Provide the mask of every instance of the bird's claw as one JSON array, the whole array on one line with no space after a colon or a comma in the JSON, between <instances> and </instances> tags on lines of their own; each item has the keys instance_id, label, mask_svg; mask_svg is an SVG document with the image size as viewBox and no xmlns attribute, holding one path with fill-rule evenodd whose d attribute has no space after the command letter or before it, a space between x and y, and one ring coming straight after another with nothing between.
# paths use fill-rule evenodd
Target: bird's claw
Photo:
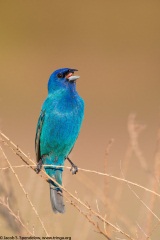
<instances>
[{"instance_id":1,"label":"bird's claw","mask_svg":"<svg viewBox=\"0 0 160 240\"><path fill-rule=\"evenodd\" d=\"M41 158L37 165L35 169L34 169L37 174L41 171L42 167L42 163L43 165Z\"/></svg>"},{"instance_id":2,"label":"bird's claw","mask_svg":"<svg viewBox=\"0 0 160 240\"><path fill-rule=\"evenodd\" d=\"M72 175L76 174L78 171L78 167L77 166L73 164L70 169L70 170L72 173Z\"/></svg>"},{"instance_id":3,"label":"bird's claw","mask_svg":"<svg viewBox=\"0 0 160 240\"><path fill-rule=\"evenodd\" d=\"M70 162L71 166L70 170L72 173L72 175L76 174L78 171L78 167L71 161L69 157L66 157L66 159Z\"/></svg>"}]
</instances>

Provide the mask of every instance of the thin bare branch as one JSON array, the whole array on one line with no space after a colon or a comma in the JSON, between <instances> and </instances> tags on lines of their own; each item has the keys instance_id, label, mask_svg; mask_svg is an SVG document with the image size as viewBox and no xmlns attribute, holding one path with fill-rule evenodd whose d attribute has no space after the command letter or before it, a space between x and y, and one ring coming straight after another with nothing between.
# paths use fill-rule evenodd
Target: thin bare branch
<instances>
[{"instance_id":1,"label":"thin bare branch","mask_svg":"<svg viewBox=\"0 0 160 240\"><path fill-rule=\"evenodd\" d=\"M121 181L142 189L145 190L145 191L155 195L156 196L160 198L160 194L150 189L139 184L126 179L115 176L114 175L101 172L96 171L94 170L90 170L82 168L78 168L79 171L81 171L97 174L102 176L106 176L115 179L113 180ZM31 164L33 165L28 164L26 165L12 166L12 168L16 168L25 167L32 168L34 171L34 169L36 166L36 164ZM69 169L71 168L66 166L44 165L44 167L48 166L49 167L55 167L59 168L60 167L68 169ZM7 167L3 168L0 168L0 170L6 170L10 168L11 167Z\"/></svg>"},{"instance_id":2,"label":"thin bare branch","mask_svg":"<svg viewBox=\"0 0 160 240\"><path fill-rule=\"evenodd\" d=\"M92 214L103 223L105 223L109 225L112 228L119 233L120 233L128 238L128 239L133 240L135 239L130 236L130 235L124 232L124 231L117 227L113 224L108 221L97 212L92 209L89 206L79 199L78 199L65 188L61 185L56 182L55 179L54 179L50 177L42 170L38 175L38 176L43 178L44 179L48 182L48 178L50 179L57 185L68 195L82 206ZM33 160L32 160L18 147L7 137L4 134L0 133L0 134L5 140L3 138L2 142L6 145L10 147L14 153L20 157L23 161L24 162L28 165L29 165L31 161L33 165ZM74 205L73 201L70 200L70 203L71 205L75 206ZM34 170L34 167L32 166L29 167L33 170ZM12 167L11 169L14 171ZM66 197L66 195L63 196ZM93 172L95 172L94 170ZM71 203L72 202L72 204Z\"/></svg>"},{"instance_id":3,"label":"thin bare branch","mask_svg":"<svg viewBox=\"0 0 160 240\"><path fill-rule=\"evenodd\" d=\"M147 206L148 205L144 203L144 202L138 195L131 187L128 182L127 184L128 186L131 191L136 197L143 205L143 207L144 205L146 209L159 221L160 224L160 218L151 210L153 209L151 209ZM124 177L122 169L121 170L123 177Z\"/></svg>"},{"instance_id":4,"label":"thin bare branch","mask_svg":"<svg viewBox=\"0 0 160 240\"><path fill-rule=\"evenodd\" d=\"M50 236L49 235L45 227L43 222L40 217L31 200L28 194L25 190L18 176L14 170L8 159L1 146L0 145L0 150L1 150L5 159L13 173L15 177L16 178L19 185L26 197L33 210L34 211L36 216L40 223L46 235L46 236Z\"/></svg>"},{"instance_id":5,"label":"thin bare branch","mask_svg":"<svg viewBox=\"0 0 160 240\"><path fill-rule=\"evenodd\" d=\"M22 221L19 215L19 213L16 215L10 207L8 201L8 199L5 203L4 199L0 198L0 205L1 205L6 208L11 216L13 216L17 223L18 222L20 224L29 235L34 236L34 235L26 226Z\"/></svg>"}]
</instances>

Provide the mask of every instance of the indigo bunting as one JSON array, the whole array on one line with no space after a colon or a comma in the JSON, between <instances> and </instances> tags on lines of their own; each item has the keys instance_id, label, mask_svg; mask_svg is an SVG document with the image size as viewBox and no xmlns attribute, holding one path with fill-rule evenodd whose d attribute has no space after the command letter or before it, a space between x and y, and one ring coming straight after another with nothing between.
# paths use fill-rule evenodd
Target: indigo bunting
<instances>
[{"instance_id":1,"label":"indigo bunting","mask_svg":"<svg viewBox=\"0 0 160 240\"><path fill-rule=\"evenodd\" d=\"M84 102L76 90L76 80L80 77L74 75L75 69L65 68L61 68L52 73L49 79L48 84L48 95L42 106L42 107L38 121L36 132L35 145L37 164L36 171L38 174L43 165L51 165L49 166L44 166L45 171L50 177L54 179L62 186L62 175L65 158L71 162L73 169L73 173L77 172L76 166L74 165L68 157L69 154L73 148L79 134L84 116ZM55 213L64 213L65 209L65 205L64 205L62 189L58 186L51 180L49 180L50 186L50 196L52 208Z\"/></svg>"}]
</instances>

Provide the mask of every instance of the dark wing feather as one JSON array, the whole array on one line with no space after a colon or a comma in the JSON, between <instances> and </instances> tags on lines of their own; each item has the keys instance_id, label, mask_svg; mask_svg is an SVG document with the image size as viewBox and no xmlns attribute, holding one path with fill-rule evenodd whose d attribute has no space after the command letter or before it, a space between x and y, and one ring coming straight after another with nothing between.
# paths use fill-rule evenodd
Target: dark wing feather
<instances>
[{"instance_id":1,"label":"dark wing feather","mask_svg":"<svg viewBox=\"0 0 160 240\"><path fill-rule=\"evenodd\" d=\"M40 148L40 137L43 124L45 115L44 111L41 111L40 116L38 120L37 128L36 130L35 145L36 159L38 163L41 157Z\"/></svg>"}]
</instances>

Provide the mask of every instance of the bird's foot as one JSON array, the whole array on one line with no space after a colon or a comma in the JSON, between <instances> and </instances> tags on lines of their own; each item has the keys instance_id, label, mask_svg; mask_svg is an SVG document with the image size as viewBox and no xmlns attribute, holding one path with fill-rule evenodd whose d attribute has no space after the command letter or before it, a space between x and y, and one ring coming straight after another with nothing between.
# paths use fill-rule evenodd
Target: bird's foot
<instances>
[{"instance_id":1,"label":"bird's foot","mask_svg":"<svg viewBox=\"0 0 160 240\"><path fill-rule=\"evenodd\" d=\"M42 159L40 159L35 169L34 169L37 174L41 171L43 163Z\"/></svg>"},{"instance_id":2,"label":"bird's foot","mask_svg":"<svg viewBox=\"0 0 160 240\"><path fill-rule=\"evenodd\" d=\"M78 172L78 168L69 158L68 156L67 159L70 163L71 165L71 169L70 170L72 173L72 175L76 174Z\"/></svg>"},{"instance_id":3,"label":"bird's foot","mask_svg":"<svg viewBox=\"0 0 160 240\"><path fill-rule=\"evenodd\" d=\"M71 167L70 171L72 172L72 175L76 174L78 171L78 167L77 166L73 164Z\"/></svg>"}]
</instances>

